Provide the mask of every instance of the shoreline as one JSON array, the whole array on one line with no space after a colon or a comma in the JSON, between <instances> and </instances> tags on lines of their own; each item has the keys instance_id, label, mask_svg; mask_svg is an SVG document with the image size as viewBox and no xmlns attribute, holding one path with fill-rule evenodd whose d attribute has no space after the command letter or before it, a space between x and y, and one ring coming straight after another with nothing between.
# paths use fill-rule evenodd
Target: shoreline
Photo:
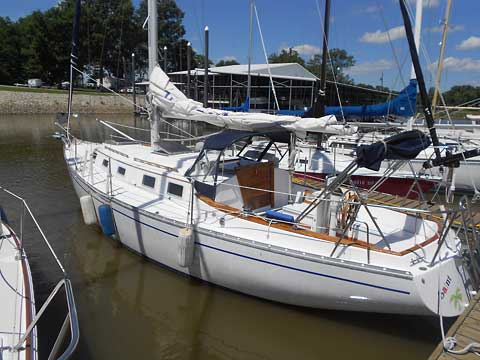
<instances>
[{"instance_id":1,"label":"shoreline","mask_svg":"<svg viewBox=\"0 0 480 360\"><path fill-rule=\"evenodd\" d=\"M23 114L53 114L67 111L68 93L61 94L51 93L12 91L0 91L0 114L4 115ZM133 113L133 104L122 98L112 95L103 95L93 94L93 95L74 93L73 102L73 112L82 114ZM144 106L145 101L145 95L137 95L137 105ZM129 94L123 96L133 102L133 96Z\"/></svg>"}]
</instances>

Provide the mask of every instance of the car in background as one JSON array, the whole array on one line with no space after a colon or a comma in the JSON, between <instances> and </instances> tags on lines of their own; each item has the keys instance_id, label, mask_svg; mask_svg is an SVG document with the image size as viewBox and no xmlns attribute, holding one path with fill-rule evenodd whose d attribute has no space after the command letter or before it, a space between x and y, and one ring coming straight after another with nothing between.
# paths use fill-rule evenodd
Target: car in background
<instances>
[{"instance_id":1,"label":"car in background","mask_svg":"<svg viewBox=\"0 0 480 360\"><path fill-rule=\"evenodd\" d=\"M62 81L60 85L61 89L68 89L70 86L70 82L68 81Z\"/></svg>"},{"instance_id":2,"label":"car in background","mask_svg":"<svg viewBox=\"0 0 480 360\"><path fill-rule=\"evenodd\" d=\"M43 83L41 79L28 79L28 83L27 81L28 87L33 88L39 88L41 87Z\"/></svg>"}]
</instances>

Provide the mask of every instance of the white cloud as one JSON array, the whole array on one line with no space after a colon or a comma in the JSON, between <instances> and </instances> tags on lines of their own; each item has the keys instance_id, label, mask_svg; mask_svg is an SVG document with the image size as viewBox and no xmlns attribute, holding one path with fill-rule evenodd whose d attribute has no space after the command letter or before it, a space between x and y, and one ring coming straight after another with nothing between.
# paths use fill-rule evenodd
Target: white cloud
<instances>
[{"instance_id":1,"label":"white cloud","mask_svg":"<svg viewBox=\"0 0 480 360\"><path fill-rule=\"evenodd\" d=\"M369 14L375 14L380 11L380 6L376 5L372 5L365 7L361 12Z\"/></svg>"},{"instance_id":2,"label":"white cloud","mask_svg":"<svg viewBox=\"0 0 480 360\"><path fill-rule=\"evenodd\" d=\"M449 28L448 32L451 33L451 32L460 31L464 30L464 25L450 25ZM443 32L443 25L441 26L435 26L428 29L428 31L436 33L438 32L439 33Z\"/></svg>"},{"instance_id":3,"label":"white cloud","mask_svg":"<svg viewBox=\"0 0 480 360\"><path fill-rule=\"evenodd\" d=\"M480 60L469 58L462 58L448 57L444 59L443 65L443 69L455 72L461 72L465 71L476 72L480 72ZM429 69L437 69L437 61L429 65Z\"/></svg>"},{"instance_id":4,"label":"white cloud","mask_svg":"<svg viewBox=\"0 0 480 360\"><path fill-rule=\"evenodd\" d=\"M403 26L399 26L390 29L384 32L378 30L374 32L365 32L359 40L361 42L379 44L385 43L389 41L389 38L391 41L395 40L400 39L405 37L405 30Z\"/></svg>"},{"instance_id":5,"label":"white cloud","mask_svg":"<svg viewBox=\"0 0 480 360\"><path fill-rule=\"evenodd\" d=\"M379 72L393 68L393 62L385 59L381 59L376 61L370 62L361 63L349 68L344 71L350 75L356 75L370 73L375 72Z\"/></svg>"},{"instance_id":6,"label":"white cloud","mask_svg":"<svg viewBox=\"0 0 480 360\"><path fill-rule=\"evenodd\" d=\"M471 50L475 49L480 48L480 37L472 36L467 39L462 41L457 47L457 49L462 50Z\"/></svg>"},{"instance_id":7,"label":"white cloud","mask_svg":"<svg viewBox=\"0 0 480 360\"><path fill-rule=\"evenodd\" d=\"M300 44L302 45L297 45L292 47L291 48L299 53L299 55L308 56L313 56L313 55L321 53L321 51L319 47L309 44ZM282 50L289 51L290 47L284 47Z\"/></svg>"},{"instance_id":8,"label":"white cloud","mask_svg":"<svg viewBox=\"0 0 480 360\"><path fill-rule=\"evenodd\" d=\"M237 58L234 56L225 56L220 59L218 60L229 61L237 61Z\"/></svg>"}]
</instances>

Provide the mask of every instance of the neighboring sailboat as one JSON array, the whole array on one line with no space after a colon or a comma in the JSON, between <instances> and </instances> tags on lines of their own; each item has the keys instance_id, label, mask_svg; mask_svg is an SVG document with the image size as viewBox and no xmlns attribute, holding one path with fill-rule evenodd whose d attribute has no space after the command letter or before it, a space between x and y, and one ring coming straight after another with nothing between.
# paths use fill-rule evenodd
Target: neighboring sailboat
<instances>
[{"instance_id":1,"label":"neighboring sailboat","mask_svg":"<svg viewBox=\"0 0 480 360\"><path fill-rule=\"evenodd\" d=\"M24 200L17 195L0 186L0 191L9 195L12 199L19 200L23 205L21 223L25 215L30 216L36 226L41 238L39 242L44 241L58 265L64 276L58 283L42 306L36 312L33 280L28 258L23 245L23 226L18 237L7 218L5 211L0 206L0 297L1 301L0 312L0 359L9 360L19 359L32 360L39 358L42 353L46 359L47 349L38 349L38 335L37 323L46 308L50 306L52 300L62 288L64 288L68 312L55 344L47 358L52 359L67 359L72 356L79 340L79 329L75 304L70 280L28 206ZM62 346L69 329L70 331L70 340L66 347ZM54 330L50 329L49 334Z\"/></svg>"}]
</instances>

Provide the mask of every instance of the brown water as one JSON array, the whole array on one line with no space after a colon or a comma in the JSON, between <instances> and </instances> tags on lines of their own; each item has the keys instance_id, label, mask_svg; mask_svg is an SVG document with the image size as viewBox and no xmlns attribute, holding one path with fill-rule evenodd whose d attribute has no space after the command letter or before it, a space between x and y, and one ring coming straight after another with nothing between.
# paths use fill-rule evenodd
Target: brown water
<instances>
[{"instance_id":1,"label":"brown water","mask_svg":"<svg viewBox=\"0 0 480 360\"><path fill-rule=\"evenodd\" d=\"M50 137L55 130L53 115L43 116L0 116L0 185L5 186L25 197L72 277L80 323L81 338L75 358L81 359L333 359L426 359L440 338L437 320L414 317L315 310L283 305L239 294L180 275L151 263L119 246L112 240L103 236L97 226L84 226L78 200L69 179L63 159L61 142ZM34 237L26 237L26 247L34 275L37 303L41 302L58 279L59 273L43 248ZM58 306L54 312L40 327L40 352L50 343L43 339L52 334L63 317L62 307ZM76 133L91 139L108 136L91 118L84 116L80 120L81 128L76 122ZM0 201L9 213L17 209L1 195ZM133 119L124 116L119 121L133 125Z\"/></svg>"}]
</instances>

